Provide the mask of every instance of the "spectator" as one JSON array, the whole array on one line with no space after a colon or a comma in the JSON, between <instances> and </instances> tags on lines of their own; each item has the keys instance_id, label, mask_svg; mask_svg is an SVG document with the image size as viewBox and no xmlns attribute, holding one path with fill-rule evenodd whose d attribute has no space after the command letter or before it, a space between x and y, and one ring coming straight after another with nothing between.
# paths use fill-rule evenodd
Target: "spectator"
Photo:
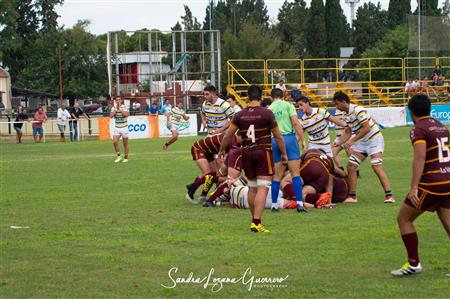
<instances>
[{"instance_id":1,"label":"spectator","mask_svg":"<svg viewBox=\"0 0 450 299\"><path fill-rule=\"evenodd\" d=\"M45 112L44 111L42 106L39 106L38 110L35 112L32 125L33 133L34 142L39 143L42 141L44 131L43 130L43 125L47 120L47 116Z\"/></svg>"},{"instance_id":2,"label":"spectator","mask_svg":"<svg viewBox=\"0 0 450 299\"><path fill-rule=\"evenodd\" d=\"M438 64L434 66L436 67L435 68L433 72L431 77L433 81L437 81L435 80L440 77L442 74L441 66Z\"/></svg>"},{"instance_id":3,"label":"spectator","mask_svg":"<svg viewBox=\"0 0 450 299\"><path fill-rule=\"evenodd\" d=\"M280 89L283 91L283 94L286 90L285 81L282 79L280 79L278 84L274 87Z\"/></svg>"},{"instance_id":4,"label":"spectator","mask_svg":"<svg viewBox=\"0 0 450 299\"><path fill-rule=\"evenodd\" d=\"M23 136L22 130L23 122L25 121L29 121L28 114L27 116L26 109L23 107L19 106L18 111L14 125L13 125L16 132L16 142L17 144L21 144L22 142L22 134Z\"/></svg>"},{"instance_id":5,"label":"spectator","mask_svg":"<svg viewBox=\"0 0 450 299\"><path fill-rule=\"evenodd\" d=\"M429 79L426 75L421 82L420 85L420 91L427 94L429 97Z\"/></svg>"},{"instance_id":6,"label":"spectator","mask_svg":"<svg viewBox=\"0 0 450 299\"><path fill-rule=\"evenodd\" d=\"M149 115L156 116L158 115L158 109L159 111L157 103L154 102L151 104L152 105L147 107L147 111Z\"/></svg>"},{"instance_id":7,"label":"spectator","mask_svg":"<svg viewBox=\"0 0 450 299\"><path fill-rule=\"evenodd\" d=\"M415 78L412 82L412 86L414 94L415 93L420 92L420 82L419 77L415 77Z\"/></svg>"},{"instance_id":8,"label":"spectator","mask_svg":"<svg viewBox=\"0 0 450 299\"><path fill-rule=\"evenodd\" d=\"M65 131L67 120L71 118L71 116L68 110L67 111L66 106L63 102L57 112L57 121L58 119L57 125L60 132L60 140L61 142L65 142Z\"/></svg>"},{"instance_id":9,"label":"spectator","mask_svg":"<svg viewBox=\"0 0 450 299\"><path fill-rule=\"evenodd\" d=\"M78 122L79 118L85 116L83 117L89 118L79 106L79 102L75 102L73 107L70 112L72 119L70 122L71 124L69 129L70 131L70 140L73 141L77 141L78 139Z\"/></svg>"},{"instance_id":10,"label":"spectator","mask_svg":"<svg viewBox=\"0 0 450 299\"><path fill-rule=\"evenodd\" d=\"M407 93L408 97L412 96L412 95L414 91L414 89L411 79L409 79L405 85L405 93Z\"/></svg>"},{"instance_id":11,"label":"spectator","mask_svg":"<svg viewBox=\"0 0 450 299\"><path fill-rule=\"evenodd\" d=\"M227 95L225 98L226 102L228 102L233 110L233 114L235 114L243 109L238 105L236 98L232 95Z\"/></svg>"},{"instance_id":12,"label":"spectator","mask_svg":"<svg viewBox=\"0 0 450 299\"><path fill-rule=\"evenodd\" d=\"M170 103L170 100L168 99L167 98L164 102L164 103L161 108L160 112L162 113L160 114L166 115L170 110L171 112L172 106Z\"/></svg>"},{"instance_id":13,"label":"spectator","mask_svg":"<svg viewBox=\"0 0 450 299\"><path fill-rule=\"evenodd\" d=\"M296 102L298 98L299 99L302 95L302 93L299 89L299 86L297 84L293 84L292 87L292 89L289 94L292 101Z\"/></svg>"}]
</instances>

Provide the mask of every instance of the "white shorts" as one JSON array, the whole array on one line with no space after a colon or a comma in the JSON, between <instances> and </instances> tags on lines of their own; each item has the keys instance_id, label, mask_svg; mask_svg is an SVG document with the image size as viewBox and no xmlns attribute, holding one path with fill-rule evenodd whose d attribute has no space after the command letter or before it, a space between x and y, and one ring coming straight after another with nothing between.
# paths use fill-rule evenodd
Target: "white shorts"
<instances>
[{"instance_id":1,"label":"white shorts","mask_svg":"<svg viewBox=\"0 0 450 299\"><path fill-rule=\"evenodd\" d=\"M179 128L180 127L174 124L168 124L167 127L168 130L172 132L174 132L172 131L178 132Z\"/></svg>"},{"instance_id":2,"label":"white shorts","mask_svg":"<svg viewBox=\"0 0 450 299\"><path fill-rule=\"evenodd\" d=\"M329 157L333 157L333 155L331 149L331 145L323 145L311 143L308 143L308 150L314 149L318 149L324 151Z\"/></svg>"},{"instance_id":3,"label":"white shorts","mask_svg":"<svg viewBox=\"0 0 450 299\"><path fill-rule=\"evenodd\" d=\"M113 135L114 136L121 136L123 138L128 138L128 136L129 132L128 127L123 127L125 128L114 128Z\"/></svg>"},{"instance_id":4,"label":"white shorts","mask_svg":"<svg viewBox=\"0 0 450 299\"><path fill-rule=\"evenodd\" d=\"M383 153L384 151L384 139L381 133L379 135L367 141L359 141L354 144L351 148L353 151L360 153L365 154L368 156L370 156L377 153Z\"/></svg>"}]
</instances>

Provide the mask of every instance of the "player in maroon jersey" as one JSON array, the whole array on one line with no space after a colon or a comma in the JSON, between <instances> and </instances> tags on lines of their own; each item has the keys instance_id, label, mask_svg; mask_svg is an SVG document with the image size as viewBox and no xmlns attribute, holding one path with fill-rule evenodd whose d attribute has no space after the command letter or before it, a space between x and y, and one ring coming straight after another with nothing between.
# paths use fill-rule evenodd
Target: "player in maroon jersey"
<instances>
[{"instance_id":1,"label":"player in maroon jersey","mask_svg":"<svg viewBox=\"0 0 450 299\"><path fill-rule=\"evenodd\" d=\"M287 158L285 145L283 139L276 122L274 114L269 109L261 107L262 90L259 86L253 85L248 88L248 93L249 105L234 116L230 126L222 142L219 155L223 156L235 133L239 130L242 138L242 157L243 169L248 180L249 191L248 192L248 200L252 216L251 232L270 232L261 225L261 217L265 207L265 203L269 187L270 187L274 168L272 149L271 134L272 133L282 154L282 162L287 164Z\"/></svg>"},{"instance_id":2,"label":"player in maroon jersey","mask_svg":"<svg viewBox=\"0 0 450 299\"><path fill-rule=\"evenodd\" d=\"M333 192L331 198L331 204L327 202L326 204L319 207L318 202L320 198L320 194L316 194L310 190L311 186L307 185L304 186L305 190L305 193L308 192L305 196L305 205L308 207L317 207L319 208L324 207L329 208L334 207L334 204L344 202L347 197L348 193L348 184L344 178L337 177L333 176Z\"/></svg>"},{"instance_id":3,"label":"player in maroon jersey","mask_svg":"<svg viewBox=\"0 0 450 299\"><path fill-rule=\"evenodd\" d=\"M195 178L194 182L186 186L188 192L186 195L186 199L192 203L197 203L194 199L194 195L199 186L205 184L201 197L205 198L213 183L217 183L219 175L217 174L217 170L223 165L223 161L220 159L215 159L218 153L224 137L224 134L209 135L205 138L197 141L192 145L191 150L192 157L201 171L201 175ZM235 138L232 140L235 145ZM230 148L226 148L227 152Z\"/></svg>"},{"instance_id":4,"label":"player in maroon jersey","mask_svg":"<svg viewBox=\"0 0 450 299\"><path fill-rule=\"evenodd\" d=\"M408 261L400 269L390 272L395 276L403 276L420 273L423 269L420 263L418 252L418 238L413 221L425 211L436 212L450 238L450 149L449 145L450 135L448 129L435 119L430 117L431 103L427 95L417 94L409 100L408 107L415 126L411 131L411 140L414 152L413 163L413 171L410 190L398 213L397 220L402 238L407 251Z\"/></svg>"}]
</instances>

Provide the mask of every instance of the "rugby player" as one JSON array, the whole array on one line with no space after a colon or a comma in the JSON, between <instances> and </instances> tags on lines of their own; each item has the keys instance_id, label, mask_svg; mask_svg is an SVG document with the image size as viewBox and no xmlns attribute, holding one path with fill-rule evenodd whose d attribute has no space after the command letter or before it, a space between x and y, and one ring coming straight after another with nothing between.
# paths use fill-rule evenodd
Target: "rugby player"
<instances>
[{"instance_id":1,"label":"rugby player","mask_svg":"<svg viewBox=\"0 0 450 299\"><path fill-rule=\"evenodd\" d=\"M303 207L302 194L302 182L300 176L300 151L296 135L297 134L303 147L304 143L304 137L302 128L298 120L297 113L294 106L290 103L283 100L283 90L275 88L271 92L272 104L268 107L274 114L279 129L283 137L286 149L288 160L287 166L292 176L292 183L298 204L297 209L298 212L307 212L307 209ZM272 145L275 167L275 173L273 177L271 189L272 204L271 211L278 211L278 196L280 189L280 182L286 170L286 165L281 162L281 152L279 149L275 138L272 138Z\"/></svg>"},{"instance_id":2,"label":"rugby player","mask_svg":"<svg viewBox=\"0 0 450 299\"><path fill-rule=\"evenodd\" d=\"M267 195L271 182L273 174L273 159L271 139L271 133L272 133L281 152L281 159L282 163L287 163L287 156L284 142L273 113L268 109L261 107L262 90L259 86L253 85L248 88L248 95L249 105L233 117L231 124L226 133L220 148L219 155L223 157L236 132L239 130L242 138L242 157L243 169L248 179L248 200L252 216L252 222L250 228L252 232L270 232L262 226L261 221Z\"/></svg>"},{"instance_id":3,"label":"rugby player","mask_svg":"<svg viewBox=\"0 0 450 299\"><path fill-rule=\"evenodd\" d=\"M320 108L313 108L308 97L302 96L296 100L299 110L303 112L303 115L300 121L303 128L308 134L308 149L319 149L325 152L327 156L334 157L331 148L328 126L328 122L332 122L339 126L343 127L347 126L345 122L337 117L330 115L326 109Z\"/></svg>"},{"instance_id":4,"label":"rugby player","mask_svg":"<svg viewBox=\"0 0 450 299\"><path fill-rule=\"evenodd\" d=\"M172 135L168 140L163 146L163 150L168 150L169 146L170 145L177 141L177 140L179 136L179 132L178 132L182 118L186 121L189 120L189 116L186 115L183 105L183 101L179 101L176 106L177 107L174 107L166 114L167 118L167 127L171 132Z\"/></svg>"},{"instance_id":5,"label":"rugby player","mask_svg":"<svg viewBox=\"0 0 450 299\"><path fill-rule=\"evenodd\" d=\"M188 192L186 195L186 199L192 203L197 203L194 199L194 195L197 189L203 184L205 185L201 195L202 200L205 198L213 183L217 183L219 177L217 172L223 165L222 159L215 159L218 153L224 138L224 134L217 134L208 136L205 138L197 141L192 145L191 150L192 157L201 171L201 175L194 179L193 183L186 185ZM236 136L232 140L232 145L236 143ZM224 149L228 152L229 148Z\"/></svg>"},{"instance_id":6,"label":"rugby player","mask_svg":"<svg viewBox=\"0 0 450 299\"><path fill-rule=\"evenodd\" d=\"M202 106L202 124L204 128L207 128L207 135L219 134L225 132L228 127L230 123L230 119L233 115L234 111L230 104L217 96L217 92L215 86L206 86L203 93L205 100Z\"/></svg>"},{"instance_id":7,"label":"rugby player","mask_svg":"<svg viewBox=\"0 0 450 299\"><path fill-rule=\"evenodd\" d=\"M122 99L120 97L116 97L115 100L114 105L111 109L110 113L110 117L114 119L115 121L114 129L113 134L113 143L115 151L116 151L117 157L114 162L116 163L123 162L128 162L128 155L129 151L128 142L128 134L129 134L127 118L129 114L127 107L123 103ZM122 158L120 151L119 145L119 141L122 136L122 140L124 148L124 155Z\"/></svg>"},{"instance_id":8,"label":"rugby player","mask_svg":"<svg viewBox=\"0 0 450 299\"><path fill-rule=\"evenodd\" d=\"M351 104L348 95L342 92L336 92L333 97L333 101L337 108L345 113L344 118L347 125L338 142L335 143L334 146L344 146L344 148L351 151L351 154L347 168L348 172L349 195L345 202L357 202L356 187L357 189L357 171L361 163L369 156L371 160L372 169L378 177L385 193L385 203L395 203L388 178L382 166L384 147L384 140L379 127L363 107Z\"/></svg>"},{"instance_id":9,"label":"rugby player","mask_svg":"<svg viewBox=\"0 0 450 299\"><path fill-rule=\"evenodd\" d=\"M419 258L418 249L418 237L413 222L425 211L436 212L450 238L450 150L449 143L450 137L449 130L438 121L430 116L431 102L426 94L416 94L409 100L408 107L415 126L411 131L410 135L414 153L412 165L413 169L410 190L398 213L397 219L402 239L406 248L408 260L400 269L390 272L395 276L405 276L419 273L423 271Z\"/></svg>"}]
</instances>

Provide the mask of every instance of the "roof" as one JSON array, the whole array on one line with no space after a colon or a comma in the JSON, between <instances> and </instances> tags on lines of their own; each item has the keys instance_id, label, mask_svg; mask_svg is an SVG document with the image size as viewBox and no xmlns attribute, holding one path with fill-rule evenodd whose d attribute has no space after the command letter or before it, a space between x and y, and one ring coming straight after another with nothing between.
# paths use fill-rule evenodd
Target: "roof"
<instances>
[{"instance_id":1,"label":"roof","mask_svg":"<svg viewBox=\"0 0 450 299\"><path fill-rule=\"evenodd\" d=\"M10 76L8 72L4 69L0 67L0 78L9 78Z\"/></svg>"}]
</instances>

